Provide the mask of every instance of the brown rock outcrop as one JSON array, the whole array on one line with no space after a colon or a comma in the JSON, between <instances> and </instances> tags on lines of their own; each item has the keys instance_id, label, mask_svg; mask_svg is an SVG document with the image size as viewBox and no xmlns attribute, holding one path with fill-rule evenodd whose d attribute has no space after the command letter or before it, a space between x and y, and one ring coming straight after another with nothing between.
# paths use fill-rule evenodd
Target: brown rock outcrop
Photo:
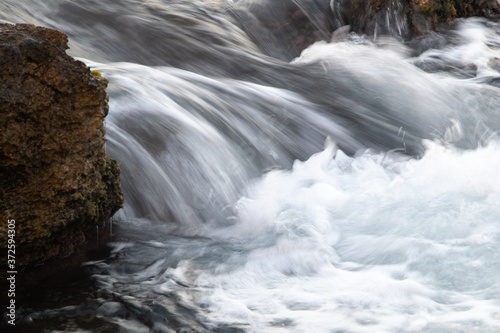
<instances>
[{"instance_id":1,"label":"brown rock outcrop","mask_svg":"<svg viewBox=\"0 0 500 333\"><path fill-rule=\"evenodd\" d=\"M389 0L337 0L336 13L331 12L331 16L336 18L334 29L342 25L350 25L353 31L370 35L377 34L381 35L395 32L406 39L422 35L429 31L452 23L455 19L476 16L491 18L498 18L500 14L500 3L496 0L401 0L397 1Z\"/></svg>"},{"instance_id":2,"label":"brown rock outcrop","mask_svg":"<svg viewBox=\"0 0 500 333\"><path fill-rule=\"evenodd\" d=\"M65 52L68 40L66 34L55 30L23 24L16 25L0 24L0 259L7 255L7 220L15 219L16 268L48 259L57 255L67 255L79 244L85 241L85 232L110 218L121 207L123 196L119 182L119 170L117 162L109 158L104 148L105 141L103 120L108 111L107 80L93 75L85 64L70 57ZM8 262L2 259L1 266Z\"/></svg>"}]
</instances>

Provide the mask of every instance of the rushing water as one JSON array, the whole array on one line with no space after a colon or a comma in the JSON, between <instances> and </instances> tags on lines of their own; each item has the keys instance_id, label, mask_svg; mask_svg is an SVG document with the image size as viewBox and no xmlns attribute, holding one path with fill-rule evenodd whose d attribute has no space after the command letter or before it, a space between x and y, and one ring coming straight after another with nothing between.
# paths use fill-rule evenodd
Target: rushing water
<instances>
[{"instance_id":1,"label":"rushing water","mask_svg":"<svg viewBox=\"0 0 500 333\"><path fill-rule=\"evenodd\" d=\"M109 153L121 162L125 207L116 215L110 257L85 264L97 286L85 290L85 301L62 302L45 308L23 307L25 329L36 326L58 331L147 332L499 332L500 324L500 142L497 133L500 127L500 24L476 18L460 21L455 29L441 34L433 33L405 44L397 40L406 27L398 22L398 11L389 13L386 29L393 37L356 35L343 28L330 35L330 29L341 24L339 1L182 1L168 0L117 1L8 0L0 5L0 19L11 22L27 22L58 28L70 35L70 52L109 79L110 113L106 120ZM318 41L303 50L296 45L305 40L298 31L306 26Z\"/></svg>"}]
</instances>

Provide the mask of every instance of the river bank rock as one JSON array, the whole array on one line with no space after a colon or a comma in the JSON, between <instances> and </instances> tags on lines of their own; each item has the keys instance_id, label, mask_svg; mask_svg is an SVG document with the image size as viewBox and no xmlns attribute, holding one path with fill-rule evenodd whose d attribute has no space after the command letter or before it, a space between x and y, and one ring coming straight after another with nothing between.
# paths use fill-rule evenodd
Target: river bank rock
<instances>
[{"instance_id":1,"label":"river bank rock","mask_svg":"<svg viewBox=\"0 0 500 333\"><path fill-rule=\"evenodd\" d=\"M78 245L86 241L86 232L95 232L96 226L108 220L123 204L123 194L120 187L118 163L110 158L105 150L105 136L104 119L108 111L107 80L94 73L82 62L74 59L66 54L68 39L63 32L25 24L0 24L0 238L1 265L7 264L8 220L15 220L15 261L15 268L39 263L59 255L68 255Z\"/></svg>"},{"instance_id":2,"label":"river bank rock","mask_svg":"<svg viewBox=\"0 0 500 333\"><path fill-rule=\"evenodd\" d=\"M338 0L333 2L334 6L329 9L335 29L343 25L350 25L352 30L358 33L365 33L370 36L390 35L407 39L420 36L430 31L449 26L458 18L465 18L475 16L490 18L500 18L500 3L496 0L401 0L397 1L389 0Z\"/></svg>"},{"instance_id":3,"label":"river bank rock","mask_svg":"<svg viewBox=\"0 0 500 333\"><path fill-rule=\"evenodd\" d=\"M302 51L310 45L320 40L327 41L343 40L349 32L368 35L369 37L390 36L406 41L426 34L433 31L449 28L456 19L477 16L489 18L500 18L500 3L496 0L341 0L288 1L271 1L245 2L234 4L228 7L228 12L238 27L247 33L251 40L267 55L287 61L299 56Z\"/></svg>"}]
</instances>

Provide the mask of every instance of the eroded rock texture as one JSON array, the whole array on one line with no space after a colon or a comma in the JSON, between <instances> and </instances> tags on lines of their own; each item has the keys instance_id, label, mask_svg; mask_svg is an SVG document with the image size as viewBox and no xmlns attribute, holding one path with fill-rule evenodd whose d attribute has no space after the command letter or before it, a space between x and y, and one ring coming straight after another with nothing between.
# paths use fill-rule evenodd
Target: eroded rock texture
<instances>
[{"instance_id":1,"label":"eroded rock texture","mask_svg":"<svg viewBox=\"0 0 500 333\"><path fill-rule=\"evenodd\" d=\"M0 24L0 250L2 257L6 255L7 221L14 218L16 222L16 265L20 266L40 262L55 256L71 253L75 246L85 241L85 232L110 218L121 207L123 196L119 183L119 169L116 161L110 159L104 148L105 141L103 120L108 111L106 87L107 80L93 75L85 64L72 58L65 53L68 40L66 35L59 31L22 24L16 25Z\"/></svg>"},{"instance_id":2,"label":"eroded rock texture","mask_svg":"<svg viewBox=\"0 0 500 333\"><path fill-rule=\"evenodd\" d=\"M345 25L350 25L353 31L370 35L398 35L406 39L422 35L439 27L445 27L458 18L465 18L473 16L492 18L498 18L500 14L500 3L496 0L402 0L398 1L388 0L334 0L330 9L335 28Z\"/></svg>"}]
</instances>

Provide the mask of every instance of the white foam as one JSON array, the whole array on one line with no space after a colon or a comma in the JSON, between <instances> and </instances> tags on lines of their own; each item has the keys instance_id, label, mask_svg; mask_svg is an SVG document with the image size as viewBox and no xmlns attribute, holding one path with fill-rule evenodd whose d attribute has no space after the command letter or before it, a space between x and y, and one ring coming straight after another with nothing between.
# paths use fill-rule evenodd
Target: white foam
<instances>
[{"instance_id":1,"label":"white foam","mask_svg":"<svg viewBox=\"0 0 500 333\"><path fill-rule=\"evenodd\" d=\"M272 171L251 187L238 204L240 222L215 236L242 241L249 250L240 265L218 272L190 266L196 291L192 292L193 302L202 303L206 321L213 323L240 323L250 332L330 332L336 328L358 332L428 332L453 329L467 331L480 328L490 332L500 329L499 311L500 307L494 296L500 282L500 226L497 221L500 213L500 146L497 141L473 151L460 151L429 142L426 155L421 160L411 160L380 154L365 154L352 159L348 157L329 148L304 162L296 162L291 171Z\"/></svg>"}]
</instances>

